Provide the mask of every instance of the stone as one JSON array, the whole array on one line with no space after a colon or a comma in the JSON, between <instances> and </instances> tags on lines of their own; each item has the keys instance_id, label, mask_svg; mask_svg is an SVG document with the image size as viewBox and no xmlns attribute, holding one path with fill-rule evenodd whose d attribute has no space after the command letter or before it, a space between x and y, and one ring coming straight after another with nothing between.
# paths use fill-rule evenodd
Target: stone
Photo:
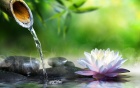
<instances>
[{"instance_id":1,"label":"stone","mask_svg":"<svg viewBox=\"0 0 140 88\"><path fill-rule=\"evenodd\" d=\"M27 77L20 74L15 73L11 72L8 72L0 70L0 84L1 82L4 83L14 83L22 81L26 81L27 79Z\"/></svg>"},{"instance_id":2,"label":"stone","mask_svg":"<svg viewBox=\"0 0 140 88\"><path fill-rule=\"evenodd\" d=\"M62 66L68 61L66 58L62 57L52 57L54 58L49 58L48 60L48 64L53 67Z\"/></svg>"},{"instance_id":3,"label":"stone","mask_svg":"<svg viewBox=\"0 0 140 88\"><path fill-rule=\"evenodd\" d=\"M76 71L81 70L80 68L76 67L75 66L73 62L72 61L68 61L66 58L62 57L52 57L54 58L49 58L48 60L48 64L52 67L50 68L46 68L46 71L49 79L57 78L60 79L64 79L68 80L77 78L78 77L77 74L75 74ZM40 71L41 73L43 72L41 71Z\"/></svg>"},{"instance_id":4,"label":"stone","mask_svg":"<svg viewBox=\"0 0 140 88\"><path fill-rule=\"evenodd\" d=\"M71 67L75 67L74 63L72 61L68 61L63 65L66 66Z\"/></svg>"},{"instance_id":5,"label":"stone","mask_svg":"<svg viewBox=\"0 0 140 88\"><path fill-rule=\"evenodd\" d=\"M50 68L46 68L47 75L49 80L53 80L52 79L54 80L61 79L65 80L63 79L68 80L75 79L79 76L76 74L75 73L75 72L81 70L80 68L76 67L75 66L73 62L72 61L68 61L66 58L62 57L54 57L49 59L48 58L48 63L51 67ZM39 73L42 74L42 70L41 68Z\"/></svg>"},{"instance_id":6,"label":"stone","mask_svg":"<svg viewBox=\"0 0 140 88\"><path fill-rule=\"evenodd\" d=\"M75 74L76 71L81 70L80 68L76 67L62 66L57 66L59 67L47 68L46 67L46 71L49 79L56 78L60 79L58 78L63 79L69 80L77 78L78 76L79 75Z\"/></svg>"},{"instance_id":7,"label":"stone","mask_svg":"<svg viewBox=\"0 0 140 88\"><path fill-rule=\"evenodd\" d=\"M39 70L40 64L40 62L36 59L31 57L21 56L10 56L6 58L0 63L0 69L3 70L10 71L11 72L20 73L20 74L28 76L37 74Z\"/></svg>"},{"instance_id":8,"label":"stone","mask_svg":"<svg viewBox=\"0 0 140 88\"><path fill-rule=\"evenodd\" d=\"M43 69L39 69L40 64L38 60L34 58L23 56L10 56L6 58L0 63L0 70L7 71L9 72L5 74L4 73L0 73L1 74L3 75L1 76L0 77L1 79L5 79L5 80L9 79L6 77L9 77L12 81L12 77L14 78L13 76L17 77L16 76L16 74L15 76L16 73L18 78L18 74L26 76L28 80L29 81L42 82L41 80L44 78L42 70ZM48 64L52 67L48 68L46 68L47 76L47 80L48 80L50 84L61 83L59 82L64 83L62 82L67 81L79 78L80 76L74 73L77 71L81 70L81 68L75 67L74 63L72 61L68 61L66 58L62 57L53 57L55 58L51 58L48 60ZM12 75L8 74L10 73L14 74ZM20 76L19 77L20 79Z\"/></svg>"}]
</instances>

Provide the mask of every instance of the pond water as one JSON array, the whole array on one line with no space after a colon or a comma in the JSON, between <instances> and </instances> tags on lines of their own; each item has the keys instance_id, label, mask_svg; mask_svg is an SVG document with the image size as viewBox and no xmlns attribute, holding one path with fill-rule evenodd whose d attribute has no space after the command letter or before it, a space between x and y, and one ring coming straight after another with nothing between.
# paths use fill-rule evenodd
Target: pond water
<instances>
[{"instance_id":1,"label":"pond water","mask_svg":"<svg viewBox=\"0 0 140 88\"><path fill-rule=\"evenodd\" d=\"M88 83L87 82L83 82L73 81L61 83L60 81L60 84L56 84L50 85L52 84L48 85L48 87L46 88L140 88L140 84L138 83L140 83L139 78L140 80L140 76L134 76L130 78L130 81L126 82L115 82L99 81L92 81ZM36 82L19 82L17 83L10 83L12 84L8 83L0 83L0 88L43 88L44 85Z\"/></svg>"},{"instance_id":2,"label":"pond water","mask_svg":"<svg viewBox=\"0 0 140 88\"><path fill-rule=\"evenodd\" d=\"M130 76L125 76L127 77L119 81L96 81L92 79L89 78L85 79L87 78L82 79L82 78L80 79L68 81L56 80L49 81L47 87L48 88L139 88L140 84L140 75L134 74L133 75L129 77ZM42 84L36 81L31 81L31 80L29 81L20 81L13 83L15 82L11 83L7 83L9 82L5 83L1 82L0 84L0 88L47 88L44 85L45 84Z\"/></svg>"}]
</instances>

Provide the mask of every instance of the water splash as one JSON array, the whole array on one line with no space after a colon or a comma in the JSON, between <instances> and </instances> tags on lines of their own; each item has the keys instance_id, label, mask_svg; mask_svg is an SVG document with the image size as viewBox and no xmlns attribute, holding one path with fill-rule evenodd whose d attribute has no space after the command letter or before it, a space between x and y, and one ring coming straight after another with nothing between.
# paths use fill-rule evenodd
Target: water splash
<instances>
[{"instance_id":1,"label":"water splash","mask_svg":"<svg viewBox=\"0 0 140 88\"><path fill-rule=\"evenodd\" d=\"M31 26L29 29L29 30L32 35L35 42L35 44L39 52L40 58L41 58L42 66L43 69L44 81L47 77L47 75L44 64L43 56L41 44L39 40L33 27Z\"/></svg>"}]
</instances>

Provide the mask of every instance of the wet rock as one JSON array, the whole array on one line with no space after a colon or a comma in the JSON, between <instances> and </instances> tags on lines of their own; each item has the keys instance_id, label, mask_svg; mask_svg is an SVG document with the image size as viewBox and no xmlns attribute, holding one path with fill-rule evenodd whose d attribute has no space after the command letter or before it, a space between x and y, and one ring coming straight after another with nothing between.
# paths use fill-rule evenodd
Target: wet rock
<instances>
[{"instance_id":1,"label":"wet rock","mask_svg":"<svg viewBox=\"0 0 140 88\"><path fill-rule=\"evenodd\" d=\"M14 77L13 76L18 77L15 75L13 75L17 73L27 76L28 80L28 81L43 82L41 81L44 77L43 74L42 69L39 69L39 61L34 58L22 56L10 56L6 58L0 63L0 70L10 71L9 72L9 73L14 72L16 72L11 76L7 74L7 76L5 73L5 75L1 73L0 74L2 74L1 78L0 79L5 79L5 77L2 78L2 76L6 76L9 77L11 79L10 77ZM69 61L65 58L61 57L53 57L55 58L50 58L48 61L48 62L51 67L52 68L46 68L47 76L49 78L47 78L49 82L53 84L53 82L56 83L61 81L62 82L69 80L71 80L75 79L79 77L79 75L75 74L75 72L81 70L80 68L76 67L75 66L73 62Z\"/></svg>"},{"instance_id":2,"label":"wet rock","mask_svg":"<svg viewBox=\"0 0 140 88\"><path fill-rule=\"evenodd\" d=\"M62 66L68 61L66 58L62 57L52 57L54 58L49 58L48 60L48 64L53 67Z\"/></svg>"},{"instance_id":3,"label":"wet rock","mask_svg":"<svg viewBox=\"0 0 140 88\"><path fill-rule=\"evenodd\" d=\"M71 67L75 67L74 63L71 61L67 61L64 65L64 66Z\"/></svg>"},{"instance_id":4,"label":"wet rock","mask_svg":"<svg viewBox=\"0 0 140 88\"><path fill-rule=\"evenodd\" d=\"M78 68L77 66L76 68L73 62L72 61L68 61L66 58L62 57L53 57L55 58L51 58L48 60L48 64L53 67L49 68L46 68L46 71L49 79L55 78L66 79L68 80L77 78L78 75L74 73L77 71L82 69Z\"/></svg>"},{"instance_id":5,"label":"wet rock","mask_svg":"<svg viewBox=\"0 0 140 88\"><path fill-rule=\"evenodd\" d=\"M50 68L46 68L46 71L48 75L48 78L51 78L49 79L54 78L58 78L65 79L69 80L77 78L78 76L79 75L75 74L75 71L82 70L80 68L76 67L60 66L56 67Z\"/></svg>"},{"instance_id":6,"label":"wet rock","mask_svg":"<svg viewBox=\"0 0 140 88\"><path fill-rule=\"evenodd\" d=\"M0 63L0 69L3 70L9 71L12 72L18 73L29 76L32 75L34 75L38 73L40 65L39 61L36 59L31 57L21 56L10 56L5 59L4 60L4 61Z\"/></svg>"},{"instance_id":7,"label":"wet rock","mask_svg":"<svg viewBox=\"0 0 140 88\"><path fill-rule=\"evenodd\" d=\"M69 80L77 78L78 76L79 75L75 74L76 71L81 70L80 68L76 67L75 66L73 62L72 61L68 61L66 58L60 57L53 57L55 58L51 58L48 60L48 64L53 67L49 68L46 68L46 70L48 77L49 80L54 79L64 79ZM42 74L42 70L40 70L40 74Z\"/></svg>"},{"instance_id":8,"label":"wet rock","mask_svg":"<svg viewBox=\"0 0 140 88\"><path fill-rule=\"evenodd\" d=\"M5 83L13 83L27 80L28 79L24 76L16 73L3 71L0 70L0 82Z\"/></svg>"}]
</instances>

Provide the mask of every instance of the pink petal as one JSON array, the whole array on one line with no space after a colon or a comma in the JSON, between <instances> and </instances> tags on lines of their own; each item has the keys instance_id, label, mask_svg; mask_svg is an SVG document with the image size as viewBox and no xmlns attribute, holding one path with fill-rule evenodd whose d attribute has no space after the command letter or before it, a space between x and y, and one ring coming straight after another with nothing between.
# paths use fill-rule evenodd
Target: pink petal
<instances>
[{"instance_id":1,"label":"pink petal","mask_svg":"<svg viewBox=\"0 0 140 88\"><path fill-rule=\"evenodd\" d=\"M130 72L130 71L126 69L125 69L122 68L118 69L112 72L115 73L123 73Z\"/></svg>"},{"instance_id":2,"label":"pink petal","mask_svg":"<svg viewBox=\"0 0 140 88\"><path fill-rule=\"evenodd\" d=\"M108 70L105 66L102 72L102 74L106 73Z\"/></svg>"},{"instance_id":3,"label":"pink petal","mask_svg":"<svg viewBox=\"0 0 140 88\"><path fill-rule=\"evenodd\" d=\"M112 77L114 77L118 75L118 73L106 73L105 76Z\"/></svg>"},{"instance_id":4,"label":"pink petal","mask_svg":"<svg viewBox=\"0 0 140 88\"><path fill-rule=\"evenodd\" d=\"M77 71L74 73L87 76L91 76L95 74L96 74L96 72L90 71Z\"/></svg>"}]
</instances>

